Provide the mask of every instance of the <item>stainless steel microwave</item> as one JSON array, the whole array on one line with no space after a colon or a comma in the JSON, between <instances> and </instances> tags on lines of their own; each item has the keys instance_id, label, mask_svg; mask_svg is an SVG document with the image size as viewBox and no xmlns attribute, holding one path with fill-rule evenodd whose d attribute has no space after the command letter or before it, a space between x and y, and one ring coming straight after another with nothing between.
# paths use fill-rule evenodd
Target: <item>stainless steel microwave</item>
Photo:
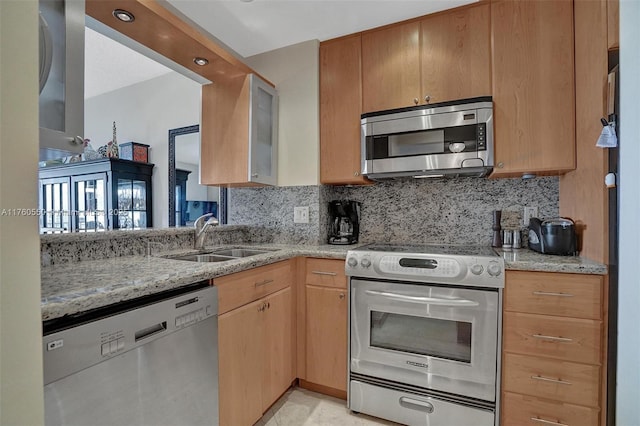
<instances>
[{"instance_id":1,"label":"stainless steel microwave","mask_svg":"<svg viewBox=\"0 0 640 426\"><path fill-rule=\"evenodd\" d=\"M485 176L492 171L494 163L493 120L493 106L491 97L480 97L428 105L368 113L361 115L362 139L362 174L372 179L379 179L408 176L419 177Z\"/></svg>"}]
</instances>

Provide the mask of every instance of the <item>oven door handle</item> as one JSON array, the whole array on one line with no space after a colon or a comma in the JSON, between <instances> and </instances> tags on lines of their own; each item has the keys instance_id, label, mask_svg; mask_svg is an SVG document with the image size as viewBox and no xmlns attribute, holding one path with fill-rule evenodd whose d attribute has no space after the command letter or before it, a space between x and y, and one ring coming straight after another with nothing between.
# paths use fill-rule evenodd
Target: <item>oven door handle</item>
<instances>
[{"instance_id":1,"label":"oven door handle","mask_svg":"<svg viewBox=\"0 0 640 426\"><path fill-rule=\"evenodd\" d=\"M365 293L371 295L385 297L391 299L402 301L435 305L462 307L470 307L479 306L479 302L463 299L445 299L420 296L412 296L388 292L373 290L366 290Z\"/></svg>"}]
</instances>

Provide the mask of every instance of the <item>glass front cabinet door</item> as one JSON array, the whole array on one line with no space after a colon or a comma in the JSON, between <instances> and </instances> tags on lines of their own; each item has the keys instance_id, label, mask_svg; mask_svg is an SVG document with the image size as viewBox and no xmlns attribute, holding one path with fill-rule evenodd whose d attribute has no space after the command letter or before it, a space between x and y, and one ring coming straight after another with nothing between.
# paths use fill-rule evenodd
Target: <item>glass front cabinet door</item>
<instances>
[{"instance_id":1,"label":"glass front cabinet door","mask_svg":"<svg viewBox=\"0 0 640 426\"><path fill-rule=\"evenodd\" d=\"M152 174L154 165L118 159L102 159L40 168L40 206L41 212L40 233L81 232L97 232L114 229L141 229L153 226L152 201Z\"/></svg>"}]
</instances>

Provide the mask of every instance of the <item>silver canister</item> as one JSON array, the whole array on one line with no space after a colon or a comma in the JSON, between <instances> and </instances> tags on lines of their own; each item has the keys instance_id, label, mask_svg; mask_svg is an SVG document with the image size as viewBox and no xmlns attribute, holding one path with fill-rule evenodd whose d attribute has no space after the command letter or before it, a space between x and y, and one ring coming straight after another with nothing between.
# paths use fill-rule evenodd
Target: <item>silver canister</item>
<instances>
[{"instance_id":1,"label":"silver canister","mask_svg":"<svg viewBox=\"0 0 640 426\"><path fill-rule=\"evenodd\" d=\"M512 236L512 248L514 249L518 249L522 248L522 238L520 230L517 230L517 229L512 231L513 235Z\"/></svg>"},{"instance_id":2,"label":"silver canister","mask_svg":"<svg viewBox=\"0 0 640 426\"><path fill-rule=\"evenodd\" d=\"M511 249L512 247L513 235L512 230L506 230L506 228L503 232L503 243L502 248L505 249Z\"/></svg>"}]
</instances>

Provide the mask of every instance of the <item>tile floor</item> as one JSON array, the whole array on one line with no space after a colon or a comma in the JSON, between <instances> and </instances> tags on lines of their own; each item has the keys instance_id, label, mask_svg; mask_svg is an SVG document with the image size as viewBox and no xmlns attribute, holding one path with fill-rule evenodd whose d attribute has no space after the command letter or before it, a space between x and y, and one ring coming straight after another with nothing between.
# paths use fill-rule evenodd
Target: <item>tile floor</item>
<instances>
[{"instance_id":1,"label":"tile floor","mask_svg":"<svg viewBox=\"0 0 640 426\"><path fill-rule=\"evenodd\" d=\"M346 401L296 387L288 391L276 402L255 426L367 426L386 425L390 426L398 424L361 414L354 415L346 406Z\"/></svg>"}]
</instances>

